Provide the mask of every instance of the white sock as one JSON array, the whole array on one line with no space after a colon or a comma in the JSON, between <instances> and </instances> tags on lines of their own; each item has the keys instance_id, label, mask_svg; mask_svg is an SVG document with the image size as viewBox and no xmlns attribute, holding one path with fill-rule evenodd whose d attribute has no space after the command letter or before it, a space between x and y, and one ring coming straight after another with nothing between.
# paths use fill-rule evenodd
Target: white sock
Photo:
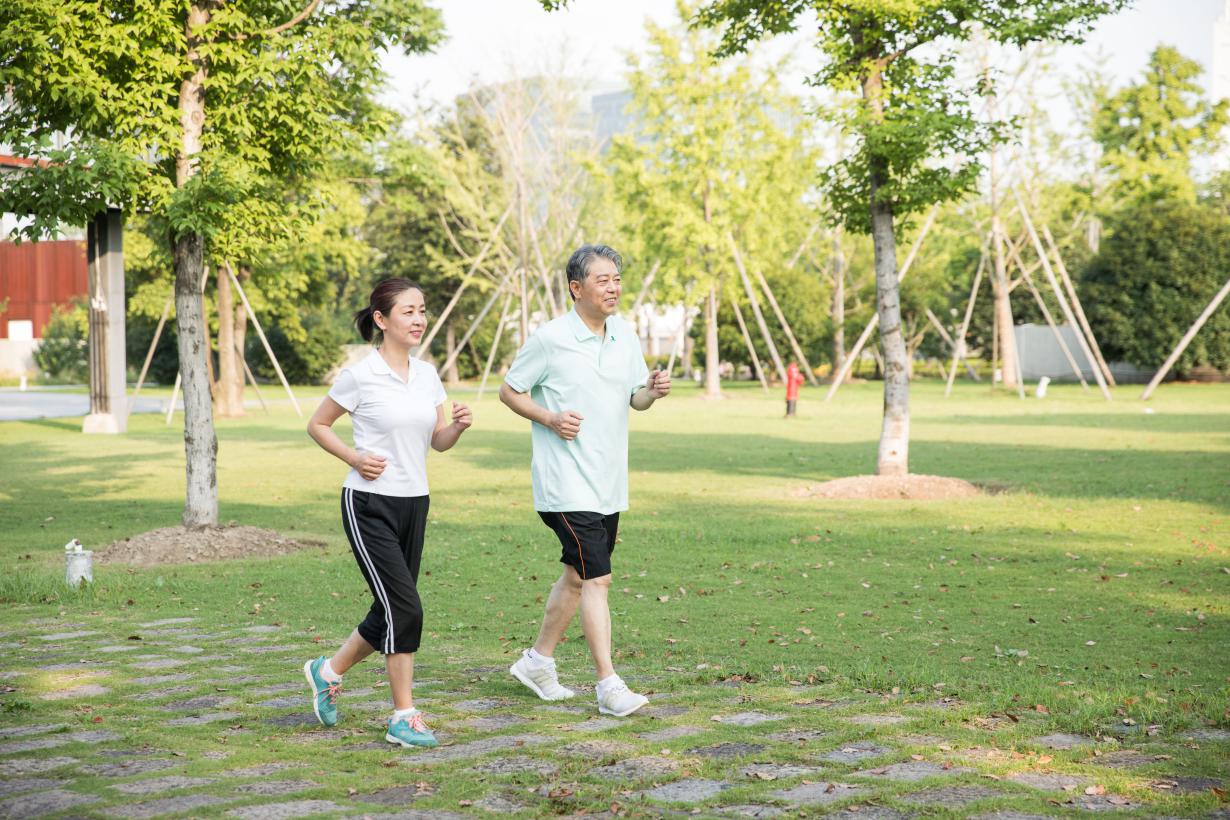
<instances>
[{"instance_id":1,"label":"white sock","mask_svg":"<svg viewBox=\"0 0 1230 820\"><path fill-rule=\"evenodd\" d=\"M342 680L342 676L334 671L331 665L331 659L326 659L320 670L320 674L326 681L333 682L339 682Z\"/></svg>"},{"instance_id":2,"label":"white sock","mask_svg":"<svg viewBox=\"0 0 1230 820\"><path fill-rule=\"evenodd\" d=\"M525 654L533 666L539 667L554 664L554 659L550 656L545 656L539 653L532 647L527 650Z\"/></svg>"},{"instance_id":3,"label":"white sock","mask_svg":"<svg viewBox=\"0 0 1230 820\"><path fill-rule=\"evenodd\" d=\"M596 687L598 692L601 693L606 691L621 682L621 679L618 674L613 674L605 678L598 681Z\"/></svg>"},{"instance_id":4,"label":"white sock","mask_svg":"<svg viewBox=\"0 0 1230 820\"><path fill-rule=\"evenodd\" d=\"M408 719L411 716L418 711L416 707L412 707L404 710L394 710L392 718L392 722L395 722Z\"/></svg>"}]
</instances>

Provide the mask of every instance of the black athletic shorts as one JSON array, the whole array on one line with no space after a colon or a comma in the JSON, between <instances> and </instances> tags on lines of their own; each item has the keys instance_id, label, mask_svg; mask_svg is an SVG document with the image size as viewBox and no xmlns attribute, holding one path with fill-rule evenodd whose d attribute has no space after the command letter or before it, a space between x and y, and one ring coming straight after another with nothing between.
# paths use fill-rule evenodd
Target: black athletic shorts
<instances>
[{"instance_id":1,"label":"black athletic shorts","mask_svg":"<svg viewBox=\"0 0 1230 820\"><path fill-rule=\"evenodd\" d=\"M619 513L607 515L583 511L557 512L540 512L539 515L545 524L553 530L559 539L562 547L561 562L573 567L582 579L600 578L611 574L610 556L613 552L617 538Z\"/></svg>"}]
</instances>

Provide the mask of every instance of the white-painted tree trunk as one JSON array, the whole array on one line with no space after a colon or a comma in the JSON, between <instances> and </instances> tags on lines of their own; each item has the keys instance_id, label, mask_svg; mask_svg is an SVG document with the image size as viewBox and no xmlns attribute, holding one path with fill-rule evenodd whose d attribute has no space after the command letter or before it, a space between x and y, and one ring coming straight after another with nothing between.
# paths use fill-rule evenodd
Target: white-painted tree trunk
<instances>
[{"instance_id":1,"label":"white-painted tree trunk","mask_svg":"<svg viewBox=\"0 0 1230 820\"><path fill-rule=\"evenodd\" d=\"M719 371L718 324L717 320L719 304L716 283L710 287L710 291L705 303L705 350L704 397L710 399L721 399Z\"/></svg>"},{"instance_id":2,"label":"white-painted tree trunk","mask_svg":"<svg viewBox=\"0 0 1230 820\"><path fill-rule=\"evenodd\" d=\"M189 232L176 238L174 244L175 295L179 361L185 406L184 433L187 480L183 524L188 527L214 526L218 519L216 472L217 441L213 423L210 389L206 363L207 349L201 284L204 268L204 241L201 235ZM205 67L196 48L198 31L209 22L209 9L195 2L189 9L186 29L189 45L188 60L196 66L195 73L181 84L179 102L182 142L176 157L177 186L182 187L196 172L195 157L200 151L205 115L204 99Z\"/></svg>"},{"instance_id":3,"label":"white-painted tree trunk","mask_svg":"<svg viewBox=\"0 0 1230 820\"><path fill-rule=\"evenodd\" d=\"M888 206L872 204L872 228L875 262L877 303L884 368L884 394L882 428L878 452L876 474L881 475L908 475L909 435L909 397L908 356L902 330L892 211Z\"/></svg>"}]
</instances>

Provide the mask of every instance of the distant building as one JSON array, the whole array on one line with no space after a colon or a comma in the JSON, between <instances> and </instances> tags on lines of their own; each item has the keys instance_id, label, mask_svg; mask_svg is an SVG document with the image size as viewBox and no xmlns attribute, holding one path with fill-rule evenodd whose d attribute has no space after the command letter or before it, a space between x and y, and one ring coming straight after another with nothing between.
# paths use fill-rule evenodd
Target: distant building
<instances>
[{"instance_id":1,"label":"distant building","mask_svg":"<svg viewBox=\"0 0 1230 820\"><path fill-rule=\"evenodd\" d=\"M602 150L606 150L612 137L634 131L634 117L627 111L632 101L632 93L627 89L596 95L591 98L591 107L593 128Z\"/></svg>"},{"instance_id":2,"label":"distant building","mask_svg":"<svg viewBox=\"0 0 1230 820\"><path fill-rule=\"evenodd\" d=\"M1222 12L1212 28L1213 54L1209 92L1213 102L1223 99L1230 99L1230 0L1223 0L1224 4ZM1215 170L1230 170L1230 143L1223 143L1211 159Z\"/></svg>"},{"instance_id":3,"label":"distant building","mask_svg":"<svg viewBox=\"0 0 1230 820\"><path fill-rule=\"evenodd\" d=\"M1224 5L1222 13L1214 25L1212 33L1213 39L1213 58L1211 90L1213 101L1230 98L1230 0L1224 0Z\"/></svg>"}]
</instances>

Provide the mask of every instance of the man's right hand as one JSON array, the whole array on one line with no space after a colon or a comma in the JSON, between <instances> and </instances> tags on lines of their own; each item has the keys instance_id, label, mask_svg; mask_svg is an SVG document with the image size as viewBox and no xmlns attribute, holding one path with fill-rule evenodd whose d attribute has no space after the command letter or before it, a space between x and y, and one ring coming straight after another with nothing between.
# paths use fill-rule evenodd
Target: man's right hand
<instances>
[{"instance_id":1,"label":"man's right hand","mask_svg":"<svg viewBox=\"0 0 1230 820\"><path fill-rule=\"evenodd\" d=\"M569 441L575 439L579 431L583 416L575 411L562 411L551 415L548 426L562 439Z\"/></svg>"},{"instance_id":2,"label":"man's right hand","mask_svg":"<svg viewBox=\"0 0 1230 820\"><path fill-rule=\"evenodd\" d=\"M364 452L356 452L355 458L351 465L360 475L364 480L373 481L381 475L386 465L386 457Z\"/></svg>"}]
</instances>

